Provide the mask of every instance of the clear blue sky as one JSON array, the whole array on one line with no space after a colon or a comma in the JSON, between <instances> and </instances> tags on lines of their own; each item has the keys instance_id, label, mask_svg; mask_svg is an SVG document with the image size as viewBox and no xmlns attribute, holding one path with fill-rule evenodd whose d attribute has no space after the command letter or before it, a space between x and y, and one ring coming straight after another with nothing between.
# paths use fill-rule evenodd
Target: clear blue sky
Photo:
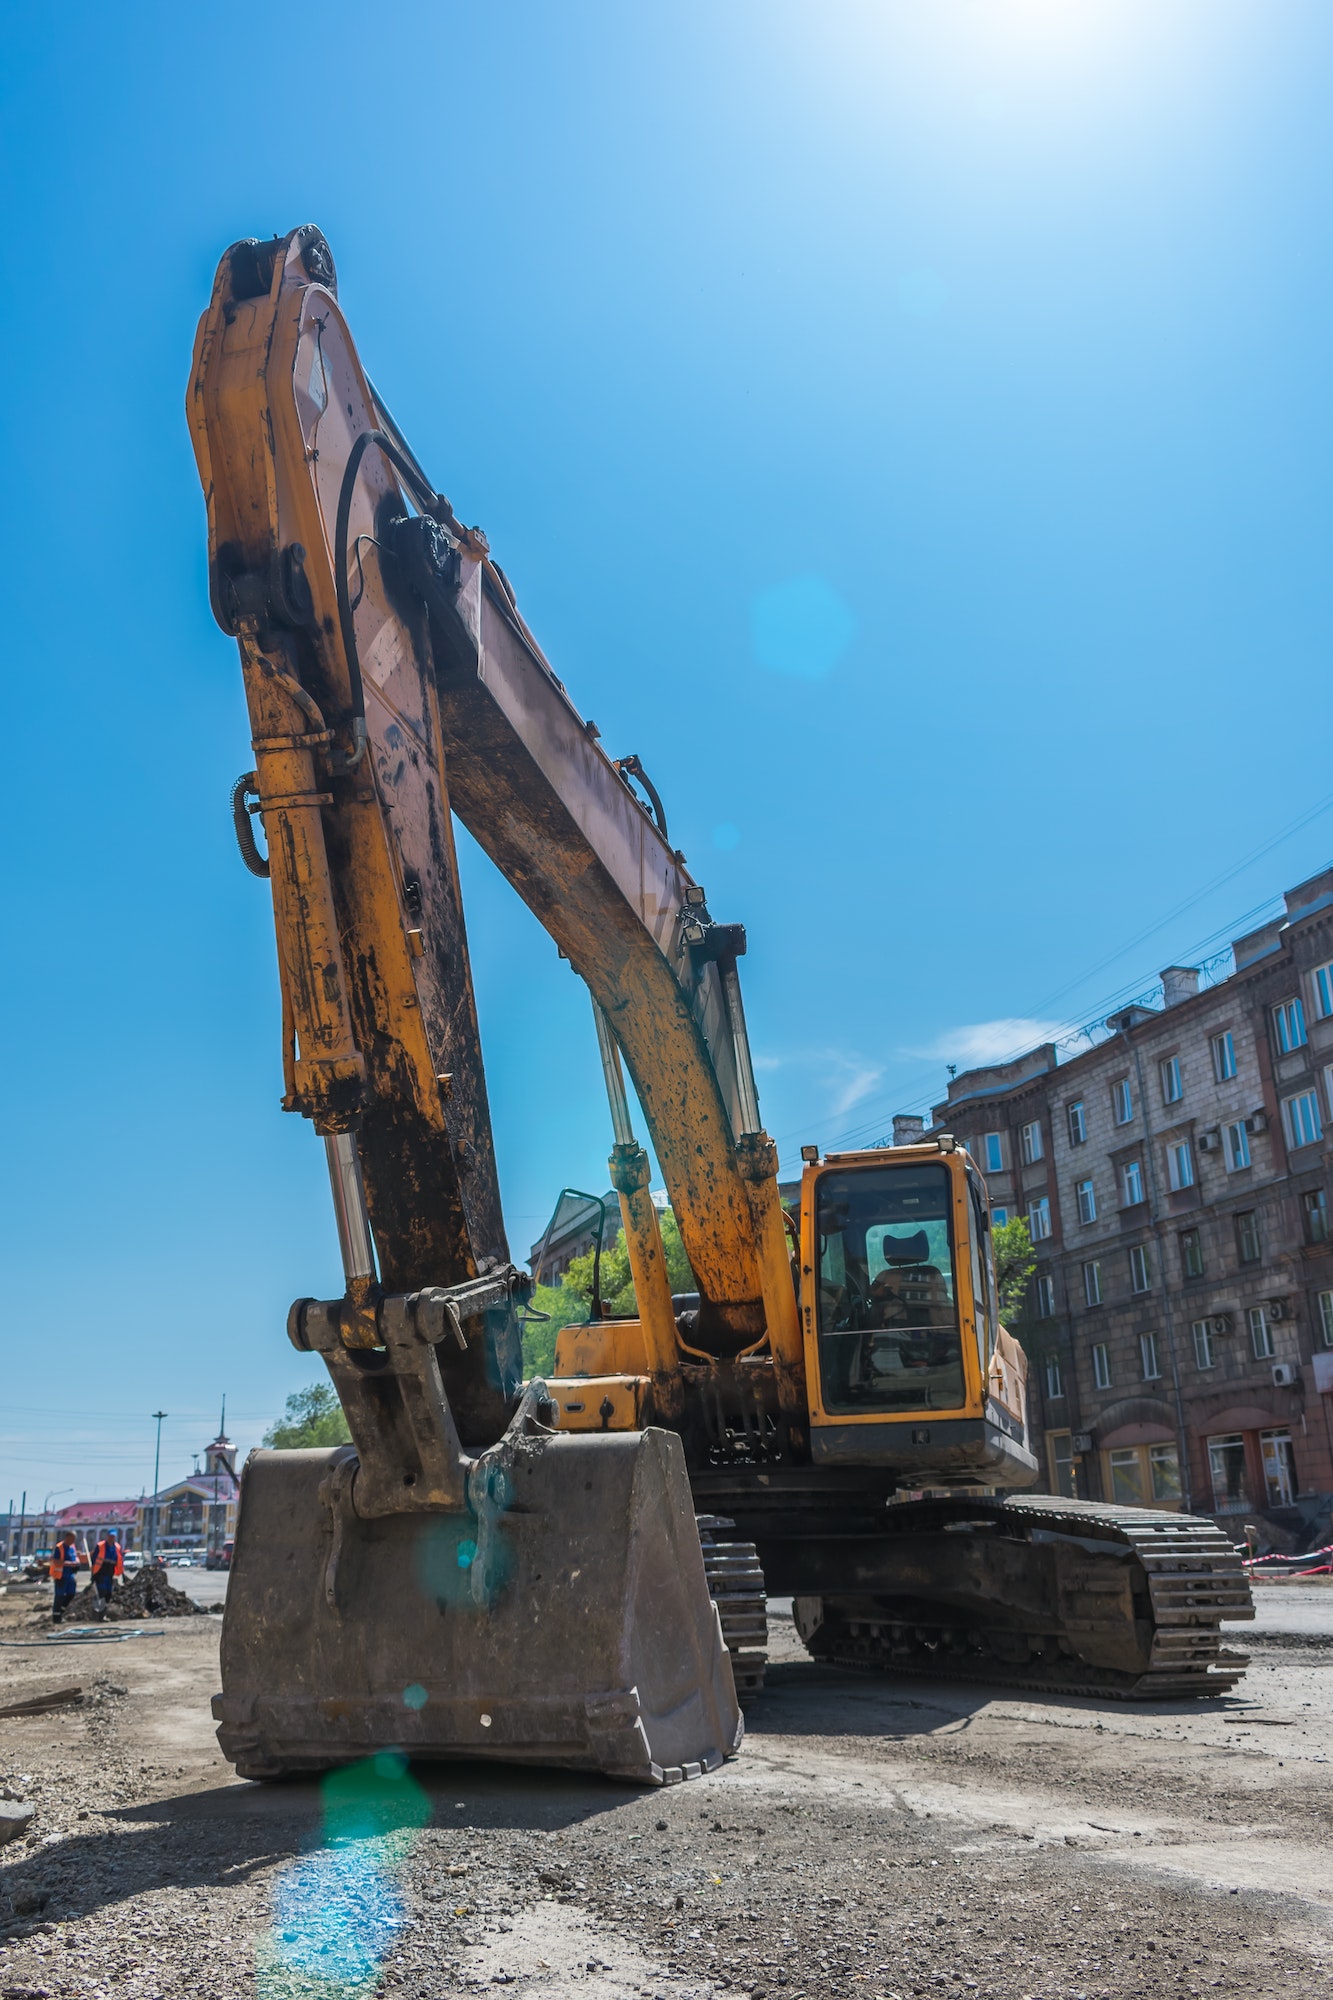
<instances>
[{"instance_id":1,"label":"clear blue sky","mask_svg":"<svg viewBox=\"0 0 1333 2000\"><path fill-rule=\"evenodd\" d=\"M940 1094L944 1068L1087 1018L1329 858L1333 812L1286 832L1333 793L1328 744L1333 12L1317 0L683 0L658 9L598 0L548 4L89 6L11 11L1 83L6 201L0 309L10 408L4 527L7 680L4 1283L0 1495L136 1490L152 1477L152 1410L165 1407L164 1471L187 1470L225 1392L243 1447L312 1374L284 1340L288 1301L339 1285L318 1142L281 1112L276 991L268 899L234 854L226 793L249 756L237 661L207 610L204 517L182 411L194 325L227 242L316 220L329 235L361 352L437 482L489 536L552 660L613 754L640 753L718 916L749 925L746 991L766 1119L790 1160L800 1140L879 1135L894 1112ZM584 996L535 925L472 849L465 884L512 1247L525 1252L563 1182L601 1186L610 1138Z\"/></svg>"}]
</instances>

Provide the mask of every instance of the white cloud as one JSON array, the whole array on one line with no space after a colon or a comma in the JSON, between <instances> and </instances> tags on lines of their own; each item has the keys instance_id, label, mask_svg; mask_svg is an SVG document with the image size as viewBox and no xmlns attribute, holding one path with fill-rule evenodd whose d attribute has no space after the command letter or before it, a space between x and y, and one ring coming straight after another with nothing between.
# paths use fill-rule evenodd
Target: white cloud
<instances>
[{"instance_id":1,"label":"white cloud","mask_svg":"<svg viewBox=\"0 0 1333 2000\"><path fill-rule=\"evenodd\" d=\"M823 1115L840 1116L861 1102L874 1090L884 1073L883 1066L857 1052L824 1047L783 1054L754 1054L752 1060L756 1072L813 1071L822 1090L827 1093Z\"/></svg>"},{"instance_id":2,"label":"white cloud","mask_svg":"<svg viewBox=\"0 0 1333 2000\"><path fill-rule=\"evenodd\" d=\"M830 1108L833 1115L839 1116L847 1112L866 1097L879 1081L883 1073L879 1066L854 1069L852 1074L836 1088Z\"/></svg>"},{"instance_id":3,"label":"white cloud","mask_svg":"<svg viewBox=\"0 0 1333 2000\"><path fill-rule=\"evenodd\" d=\"M941 1034L927 1046L911 1050L912 1054L955 1063L961 1068L990 1064L1011 1059L1046 1041L1054 1039L1064 1032L1065 1024L1017 1017L1011 1017L957 1027Z\"/></svg>"}]
</instances>

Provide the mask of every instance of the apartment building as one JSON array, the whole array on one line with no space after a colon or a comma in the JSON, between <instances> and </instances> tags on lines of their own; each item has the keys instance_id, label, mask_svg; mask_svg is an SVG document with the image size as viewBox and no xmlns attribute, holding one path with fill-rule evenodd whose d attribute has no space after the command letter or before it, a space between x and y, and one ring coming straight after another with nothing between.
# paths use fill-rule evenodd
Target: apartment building
<instances>
[{"instance_id":1,"label":"apartment building","mask_svg":"<svg viewBox=\"0 0 1333 2000\"><path fill-rule=\"evenodd\" d=\"M1333 1257L1329 1213L1330 1154L1333 1149L1333 868L1285 894L1285 915L1233 944L1234 971L1205 988L1195 967L1171 966L1162 973L1160 1002L1128 1006L1107 1020L1108 1038L1064 1062L1048 1043L1009 1063L956 1075L933 1118L965 1143L986 1174L997 1219L1026 1217L1038 1260L1021 1331L1033 1362L1032 1405L1051 1490L1095 1499L1186 1508L1224 1518L1263 1513L1281 1533L1326 1513L1333 1490Z\"/></svg>"}]
</instances>

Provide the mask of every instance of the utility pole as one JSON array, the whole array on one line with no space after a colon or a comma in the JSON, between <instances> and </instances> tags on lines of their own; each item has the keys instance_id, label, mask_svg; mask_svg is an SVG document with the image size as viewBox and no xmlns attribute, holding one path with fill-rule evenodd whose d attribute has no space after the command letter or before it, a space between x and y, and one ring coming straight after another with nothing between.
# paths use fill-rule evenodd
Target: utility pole
<instances>
[{"instance_id":1,"label":"utility pole","mask_svg":"<svg viewBox=\"0 0 1333 2000\"><path fill-rule=\"evenodd\" d=\"M151 1553L154 1559L157 1555L158 1533L158 1500L160 1469L160 1452L161 1424L168 1414L160 1410L152 1414L157 1426L155 1460L154 1497L152 1505L152 1530Z\"/></svg>"},{"instance_id":2,"label":"utility pole","mask_svg":"<svg viewBox=\"0 0 1333 2000\"><path fill-rule=\"evenodd\" d=\"M24 1489L21 1502L18 1553L21 1559L24 1553L23 1545L26 1522L26 1489Z\"/></svg>"},{"instance_id":3,"label":"utility pole","mask_svg":"<svg viewBox=\"0 0 1333 2000\"><path fill-rule=\"evenodd\" d=\"M219 1503L219 1480L221 1460L221 1448L225 1435L225 1410L226 1398L223 1394L218 1439L218 1447L214 1453L213 1480L214 1488L212 1518L209 1534L207 1540L210 1552L215 1548L220 1549L224 1538L219 1529L218 1517Z\"/></svg>"}]
</instances>

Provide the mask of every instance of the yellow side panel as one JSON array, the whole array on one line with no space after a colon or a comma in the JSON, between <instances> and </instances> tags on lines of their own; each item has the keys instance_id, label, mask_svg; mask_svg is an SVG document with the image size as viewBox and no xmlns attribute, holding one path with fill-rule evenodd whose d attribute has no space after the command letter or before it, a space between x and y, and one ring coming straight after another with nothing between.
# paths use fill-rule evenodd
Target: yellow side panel
<instances>
[{"instance_id":1,"label":"yellow side panel","mask_svg":"<svg viewBox=\"0 0 1333 2000\"><path fill-rule=\"evenodd\" d=\"M648 1370L646 1345L639 1320L621 1320L590 1323L563 1328L557 1336L553 1374L555 1378L646 1374Z\"/></svg>"},{"instance_id":2,"label":"yellow side panel","mask_svg":"<svg viewBox=\"0 0 1333 2000\"><path fill-rule=\"evenodd\" d=\"M622 1375L548 1381L548 1387L557 1407L556 1427L563 1431L628 1431L642 1428L646 1419L650 1382L646 1375Z\"/></svg>"}]
</instances>

